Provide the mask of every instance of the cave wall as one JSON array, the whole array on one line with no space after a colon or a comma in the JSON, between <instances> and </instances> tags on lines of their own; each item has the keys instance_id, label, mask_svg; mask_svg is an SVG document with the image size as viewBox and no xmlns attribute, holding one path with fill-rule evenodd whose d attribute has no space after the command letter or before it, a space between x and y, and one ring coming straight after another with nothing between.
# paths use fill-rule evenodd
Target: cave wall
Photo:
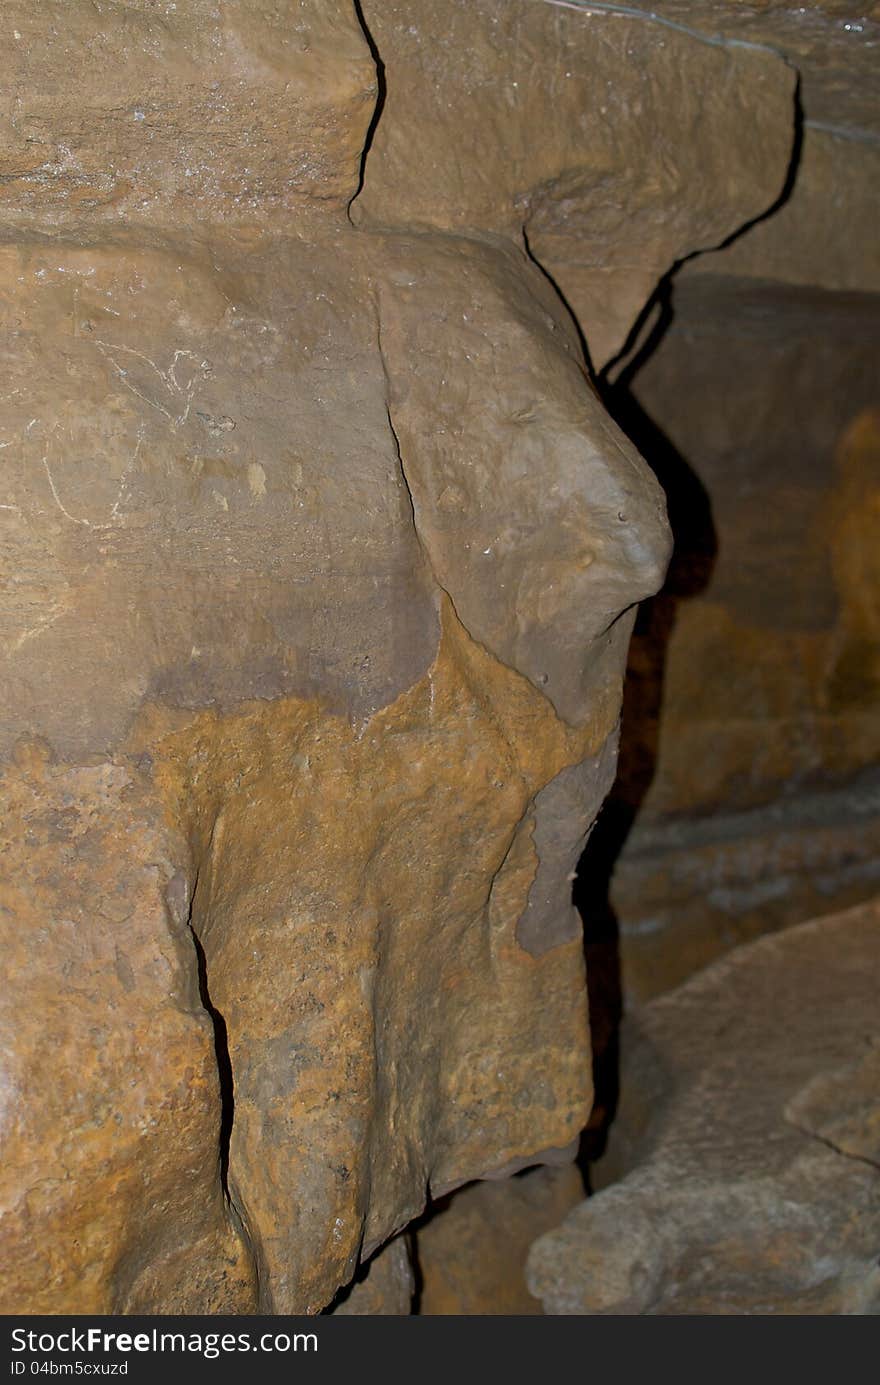
<instances>
[{"instance_id":1,"label":"cave wall","mask_svg":"<svg viewBox=\"0 0 880 1385\"><path fill-rule=\"evenodd\" d=\"M402 1234L435 1198L473 1180L571 1160L592 1101L585 965L570 879L614 774L623 676L636 604L660 587L670 552L662 491L590 377L622 352L658 282L680 260L722 244L784 195L796 139L796 70L771 44L550 0L276 4L11 4L0 144L4 593L0 605L4 829L3 941L14 983L0 1001L3 1075L13 1117L2 1131L0 1301L5 1312L241 1312L403 1312L413 1281ZM839 613L819 633L840 654L874 616ZM863 539L857 525L828 562L841 592ZM789 609L755 624L761 650L788 632ZM531 1202L526 1192L514 1257L521 1266ZM438 1264L435 1302L452 1292ZM836 532L851 532L855 498Z\"/></svg>"},{"instance_id":2,"label":"cave wall","mask_svg":"<svg viewBox=\"0 0 880 1385\"><path fill-rule=\"evenodd\" d=\"M676 550L663 592L641 612L631 654L621 770L610 811L631 827L616 866L610 897L620 920L624 985L634 1000L665 990L730 946L764 931L864 900L877 889L880 818L878 679L877 542L880 489L879 267L869 188L876 186L880 157L873 145L807 128L785 204L721 250L686 263L666 286L664 319L641 358L630 362L609 390L610 405L654 466L667 492Z\"/></svg>"},{"instance_id":3,"label":"cave wall","mask_svg":"<svg viewBox=\"0 0 880 1385\"><path fill-rule=\"evenodd\" d=\"M693 1048L689 1002L675 988L707 963L761 935L864 900L877 891L880 830L877 766L878 580L880 245L877 238L880 120L873 69L877 21L832 4L786 9L668 2L642 15L658 42L671 24L694 44L773 47L798 71L797 124L787 179L774 206L717 248L684 259L666 276L625 344L596 334L585 295L578 304L609 408L664 484L676 546L664 590L640 611L628 660L618 777L582 860L575 891L585 922L596 1097L581 1151L593 1191L637 1168L632 1133L646 1166L618 1192L587 1202L548 1237L542 1217L540 1170L507 1198L508 1224L518 1231L527 1217L536 1246L527 1276L504 1229L489 1234L499 1190L486 1184L471 1187L416 1235L427 1284L440 1284L457 1312L485 1312L491 1299L534 1305L537 1294L547 1312L754 1311L756 1284L762 1311L864 1311L875 1276L865 1260L872 1224L853 1255L841 1229L821 1292L810 1279L828 1227L844 1216L831 1160L794 1217L757 1186L739 1186L734 1143L723 1183L693 1164L694 1191L682 1193L683 1172L673 1159L658 1180L646 1132L669 1128L670 1148L697 1144L706 1170L725 1158L711 1123L731 1107L730 1082L758 1085L734 1044L711 1118L695 1138L692 1115L678 1120L675 1073L659 1083L650 1043L637 1050L645 1002L667 992L670 1017L682 1006L683 1054ZM688 1256L707 1254L714 1262L711 1288L687 1278ZM851 1119L843 1090L830 1104L826 1129ZM767 1043L780 1070L791 1057L781 1032ZM729 1216L755 1228L728 1248ZM754 1169L772 1189L774 1172L759 1158ZM863 1084L859 1121L872 1119ZM846 1185L846 1159L838 1153L839 1187ZM476 1242L470 1278L462 1262ZM534 1209L524 1189L535 1178ZM776 1250L764 1248L772 1224ZM642 1175L652 1192L640 1199Z\"/></svg>"}]
</instances>

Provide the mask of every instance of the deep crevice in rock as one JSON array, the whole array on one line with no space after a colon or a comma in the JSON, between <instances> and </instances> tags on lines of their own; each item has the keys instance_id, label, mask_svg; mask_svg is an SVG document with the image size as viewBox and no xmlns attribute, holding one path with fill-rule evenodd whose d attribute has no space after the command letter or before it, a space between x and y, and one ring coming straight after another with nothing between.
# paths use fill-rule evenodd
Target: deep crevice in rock
<instances>
[{"instance_id":1,"label":"deep crevice in rock","mask_svg":"<svg viewBox=\"0 0 880 1385\"><path fill-rule=\"evenodd\" d=\"M777 197L766 209L744 222L716 245L698 249L676 260L659 280L655 289L636 318L622 347L598 372L597 382L601 397L624 432L628 432L625 422L617 417L608 396L609 391L626 389L657 349L672 323L672 296L675 279L682 267L692 261L726 250L755 227L773 217L788 203L793 193L801 164L805 123L801 95L801 81L798 77L793 96L793 127L791 151L784 181ZM650 454L646 459L651 464Z\"/></svg>"},{"instance_id":2,"label":"deep crevice in rock","mask_svg":"<svg viewBox=\"0 0 880 1385\"><path fill-rule=\"evenodd\" d=\"M349 218L351 214L351 208L362 190L364 185L367 159L371 148L376 130L384 108L387 91L384 63L364 17L361 0L353 0L354 10L375 65L377 86L376 104L366 134L361 155L358 186L349 204Z\"/></svg>"},{"instance_id":3,"label":"deep crevice in rock","mask_svg":"<svg viewBox=\"0 0 880 1385\"><path fill-rule=\"evenodd\" d=\"M234 1209L234 1204L230 1195L228 1178L230 1144L235 1112L234 1079L225 1018L213 1001L209 990L206 953L193 921L193 909L198 883L197 875L187 921L197 959L197 975L200 1000L212 1024L219 1085L221 1115L218 1145L221 1184L226 1202Z\"/></svg>"},{"instance_id":4,"label":"deep crevice in rock","mask_svg":"<svg viewBox=\"0 0 880 1385\"><path fill-rule=\"evenodd\" d=\"M832 1152L845 1159L865 1165L875 1171L880 1173L880 1162L862 1154L844 1148L829 1137L824 1135L804 1124L788 1117L789 1123L803 1135L808 1138L817 1140Z\"/></svg>"}]
</instances>

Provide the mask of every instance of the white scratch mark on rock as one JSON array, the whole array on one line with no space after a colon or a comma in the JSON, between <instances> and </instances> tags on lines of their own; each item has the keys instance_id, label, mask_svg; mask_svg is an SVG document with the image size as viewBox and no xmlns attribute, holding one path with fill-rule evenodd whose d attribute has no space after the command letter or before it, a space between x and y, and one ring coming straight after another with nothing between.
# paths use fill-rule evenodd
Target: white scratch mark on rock
<instances>
[{"instance_id":1,"label":"white scratch mark on rock","mask_svg":"<svg viewBox=\"0 0 880 1385\"><path fill-rule=\"evenodd\" d=\"M69 512L64 505L59 495L48 461L48 455L44 453L41 459L43 465L47 476L53 497L61 513L69 520L78 525L86 527L91 527L88 520L76 517Z\"/></svg>"},{"instance_id":2,"label":"white scratch mark on rock","mask_svg":"<svg viewBox=\"0 0 880 1385\"><path fill-rule=\"evenodd\" d=\"M204 377L210 369L209 362L201 358L198 353L182 348L175 350L169 368L165 370L143 352L131 347L107 342L96 338L94 343L126 388L150 407L162 414L168 421L174 432L188 420L200 373ZM171 396L183 401L180 409L174 412L157 399L152 398L137 387L129 377L129 371L114 357L113 352L136 358L148 366L156 375ZM198 363L190 380L184 386L177 378L177 370L180 362L185 359Z\"/></svg>"},{"instance_id":3,"label":"white scratch mark on rock","mask_svg":"<svg viewBox=\"0 0 880 1385\"><path fill-rule=\"evenodd\" d=\"M113 528L119 517L119 510L130 474L137 461L143 440L142 428L138 434L133 453L120 478L116 496L107 521L99 523L72 514L66 507L61 499L48 459L48 450L41 458L54 500L62 514L73 523L100 532Z\"/></svg>"}]
</instances>

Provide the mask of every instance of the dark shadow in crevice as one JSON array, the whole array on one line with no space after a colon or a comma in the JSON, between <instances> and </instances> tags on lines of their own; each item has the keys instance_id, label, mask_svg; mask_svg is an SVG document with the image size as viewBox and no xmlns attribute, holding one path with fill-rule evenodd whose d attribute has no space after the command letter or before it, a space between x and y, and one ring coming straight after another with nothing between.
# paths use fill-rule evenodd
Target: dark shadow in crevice
<instances>
[{"instance_id":1,"label":"dark shadow in crevice","mask_svg":"<svg viewBox=\"0 0 880 1385\"><path fill-rule=\"evenodd\" d=\"M218 1073L221 1113L219 1137L219 1159L221 1183L227 1204L232 1206L228 1181L230 1144L235 1112L234 1084L226 1021L211 999L208 985L207 962L204 948L193 924L191 910L189 924L197 960L197 973L200 1000L212 1023L215 1055Z\"/></svg>"},{"instance_id":2,"label":"dark shadow in crevice","mask_svg":"<svg viewBox=\"0 0 880 1385\"><path fill-rule=\"evenodd\" d=\"M355 1287L364 1282L368 1276L373 1260L397 1238L402 1237L406 1242L414 1280L414 1289L411 1301L410 1315L418 1314L422 1291L423 1279L419 1265L416 1240L414 1233L415 1227L423 1225L428 1216L427 1212L377 1249L370 1257L360 1262L351 1280L341 1287L328 1305L321 1310L321 1315L331 1315L339 1311L350 1297Z\"/></svg>"},{"instance_id":3,"label":"dark shadow in crevice","mask_svg":"<svg viewBox=\"0 0 880 1385\"><path fill-rule=\"evenodd\" d=\"M589 1188L589 1165L603 1154L619 1096L619 1031L624 1009L618 922L610 895L614 870L654 778L658 754L666 659L680 604L706 590L717 558L718 544L709 496L692 465L642 407L633 388L640 372L662 343L674 320L673 285L679 266L703 251L681 258L664 277L638 318L622 350L602 369L595 381L605 407L654 472L664 490L675 548L662 590L639 608L624 685L618 776L580 859L572 894L583 921L593 1045L594 1110L581 1142L581 1168ZM725 249L759 223L775 215L793 194L804 140L799 80L794 95L794 124L791 156L783 188L772 206L737 229L715 249Z\"/></svg>"},{"instance_id":4,"label":"dark shadow in crevice","mask_svg":"<svg viewBox=\"0 0 880 1385\"><path fill-rule=\"evenodd\" d=\"M353 0L354 9L376 69L377 91L375 107L367 130L361 156L358 186L349 204L349 217L351 213L351 207L363 189L364 184L367 159L373 142L374 136L386 102L387 90L385 65L379 53L378 48L366 22L362 7L361 0Z\"/></svg>"},{"instance_id":5,"label":"dark shadow in crevice","mask_svg":"<svg viewBox=\"0 0 880 1385\"><path fill-rule=\"evenodd\" d=\"M408 1242L414 1281L414 1287L411 1308L411 1315L421 1315L424 1290L424 1272L422 1266L419 1248L418 1229L434 1213L435 1209L432 1205L419 1221L408 1228Z\"/></svg>"},{"instance_id":6,"label":"dark shadow in crevice","mask_svg":"<svg viewBox=\"0 0 880 1385\"><path fill-rule=\"evenodd\" d=\"M356 1286L365 1280L369 1271L371 1260L369 1259L359 1264L351 1280L341 1287L330 1302L321 1311L320 1315L332 1315L346 1303Z\"/></svg>"},{"instance_id":7,"label":"dark shadow in crevice","mask_svg":"<svg viewBox=\"0 0 880 1385\"><path fill-rule=\"evenodd\" d=\"M793 96L793 127L791 152L786 174L780 193L769 207L742 224L716 246L694 251L675 261L668 272L661 278L656 289L636 319L621 349L609 360L598 374L600 393L610 386L616 372L622 364L629 381L652 353L671 322L671 288L679 268L693 259L716 254L732 245L757 225L773 217L789 200L793 193L802 160L804 120L801 98L801 81L798 75ZM647 325L660 306L661 311L644 342L639 344ZM574 313L566 301L566 306L576 323L588 359L588 349ZM551 277L547 275L564 302L564 297Z\"/></svg>"},{"instance_id":8,"label":"dark shadow in crevice","mask_svg":"<svg viewBox=\"0 0 880 1385\"><path fill-rule=\"evenodd\" d=\"M796 183L801 161L803 148L804 117L801 95L801 78L798 73L793 98L793 135L791 153L784 183L778 196L771 206L739 227L710 252L698 251L685 258L689 259L704 253L715 253L726 248L746 234L756 225L774 216L790 199Z\"/></svg>"},{"instance_id":9,"label":"dark shadow in crevice","mask_svg":"<svg viewBox=\"0 0 880 1385\"><path fill-rule=\"evenodd\" d=\"M593 365L589 347L578 317L557 281L532 251L527 234L527 228L523 225L522 232L523 244L526 256L551 287L555 295L564 307L576 334L584 360L588 377L595 385L597 377Z\"/></svg>"},{"instance_id":10,"label":"dark shadow in crevice","mask_svg":"<svg viewBox=\"0 0 880 1385\"><path fill-rule=\"evenodd\" d=\"M624 1009L618 923L611 897L613 872L656 773L666 658L680 603L706 590L717 557L717 540L709 497L694 468L642 407L633 390L633 382L664 339L674 319L671 274L665 276L642 315L639 331L650 321L650 331L612 385L604 375L598 381L601 398L610 415L638 449L663 486L675 546L662 591L639 607L624 684L618 774L578 865L572 896L583 920L593 1047L594 1110L581 1142L581 1166L588 1182L589 1164L601 1156L617 1106L619 1090L619 1029Z\"/></svg>"},{"instance_id":11,"label":"dark shadow in crevice","mask_svg":"<svg viewBox=\"0 0 880 1385\"><path fill-rule=\"evenodd\" d=\"M456 1196L473 1184L465 1184L434 1199L429 1194L422 1213L407 1224L405 1232L413 1275L414 1287L411 1303L411 1315L421 1315L424 1291L424 1274L420 1254L420 1235L423 1229L437 1217L447 1211Z\"/></svg>"}]
</instances>

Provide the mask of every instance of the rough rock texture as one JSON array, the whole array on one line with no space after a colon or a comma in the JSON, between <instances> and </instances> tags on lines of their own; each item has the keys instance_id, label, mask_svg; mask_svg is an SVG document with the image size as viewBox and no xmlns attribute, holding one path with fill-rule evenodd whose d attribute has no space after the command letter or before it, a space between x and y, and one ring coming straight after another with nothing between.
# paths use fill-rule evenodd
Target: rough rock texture
<instances>
[{"instance_id":1,"label":"rough rock texture","mask_svg":"<svg viewBox=\"0 0 880 1385\"><path fill-rule=\"evenodd\" d=\"M3 1252L3 1306L6 1311L54 1313L68 1305L80 1312L234 1311L253 1294L253 1270L224 1202L218 1171L221 1116L212 1028L200 999L191 937L171 889L184 847L170 834L146 778L133 766L107 762L83 765L53 763L45 742L22 743L2 776L3 945L8 977L0 1010L4 1118L0 1170Z\"/></svg>"},{"instance_id":2,"label":"rough rock texture","mask_svg":"<svg viewBox=\"0 0 880 1385\"><path fill-rule=\"evenodd\" d=\"M363 147L377 97L377 71L350 0L308 0L256 8L246 0L158 0L127 0L102 6L67 0L47 0L36 7L27 0L5 0L6 47L1 151L3 224L48 228L69 222L71 215L114 225L123 220L184 225L214 221L264 223L281 210L298 218L314 209L342 211L356 191Z\"/></svg>"},{"instance_id":3,"label":"rough rock texture","mask_svg":"<svg viewBox=\"0 0 880 1385\"><path fill-rule=\"evenodd\" d=\"M772 216L764 218L722 250L698 257L687 265L687 275L704 273L746 277L845 293L880 293L880 248L876 232L880 198L880 139L876 145L805 125L790 195Z\"/></svg>"},{"instance_id":4,"label":"rough rock texture","mask_svg":"<svg viewBox=\"0 0 880 1385\"><path fill-rule=\"evenodd\" d=\"M418 1311L422 1315L535 1315L543 1312L540 1303L529 1293L525 1280L525 1263L530 1246L542 1233L554 1229L583 1198L583 1178L575 1165L558 1168L546 1167L527 1171L508 1181L475 1183L453 1194L445 1207L433 1209L433 1216L417 1231L416 1240L421 1283Z\"/></svg>"},{"instance_id":5,"label":"rough rock texture","mask_svg":"<svg viewBox=\"0 0 880 1385\"><path fill-rule=\"evenodd\" d=\"M726 48L632 18L545 0L512 0L503 4L442 0L416 7L394 0L364 0L364 17L384 63L387 98L367 160L366 183L353 211L359 224L408 222L426 227L482 228L526 239L530 252L554 279L577 318L597 370L621 349L641 308L676 259L716 245L769 207L781 193L792 148L795 73L775 54L745 47Z\"/></svg>"},{"instance_id":6,"label":"rough rock texture","mask_svg":"<svg viewBox=\"0 0 880 1385\"><path fill-rule=\"evenodd\" d=\"M615 349L670 259L720 239L772 203L783 183L792 141L792 72L775 56L676 41L667 50L614 18L565 13L542 3L422 6L418 14L368 5L369 39L349 3L52 5L7 4L9 70L1 135L0 321L3 567L0 753L9 758L2 933L17 976L0 1003L4 1041L0 1304L4 1311L321 1311L373 1252L449 1188L560 1155L583 1127L591 1101L583 956L567 878L612 774L622 674L635 603L659 585L669 552L661 489L596 397L569 310L522 240L570 294L597 358ZM582 242L587 219L596 227L583 279L564 227Z\"/></svg>"},{"instance_id":7,"label":"rough rock texture","mask_svg":"<svg viewBox=\"0 0 880 1385\"><path fill-rule=\"evenodd\" d=\"M353 1249L363 1240L365 1255L421 1211L428 1186L436 1192L572 1141L585 1118L590 1096L583 1063L587 1039L580 939L550 936L537 956L520 946L515 933L536 869L531 802L546 779L596 746L562 724L536 690L469 639L447 603L439 655L423 679L360 727L312 702L282 698L228 714L155 711L141 733L174 818L186 820L198 873L192 921L205 949L212 1001L225 1018L236 1091L228 1186L246 1223L271 1303L320 1306L351 1273Z\"/></svg>"},{"instance_id":8,"label":"rough rock texture","mask_svg":"<svg viewBox=\"0 0 880 1385\"><path fill-rule=\"evenodd\" d=\"M620 7L630 19L634 10L643 14L642 22L663 30L672 26L708 43L731 48L757 49L783 56L799 71L800 95L808 127L826 130L830 127L863 144L876 143L880 135L880 110L876 97L876 66L880 32L880 7L874 2L854 7L849 0L808 0L805 5L791 6L772 0L653 0L650 8L636 0ZM618 7L610 0L557 0L564 4L613 13Z\"/></svg>"},{"instance_id":9,"label":"rough rock texture","mask_svg":"<svg viewBox=\"0 0 880 1385\"><path fill-rule=\"evenodd\" d=\"M722 247L690 259L665 283L624 359L612 365L608 405L655 469L667 492L676 550L663 592L640 615L631 654L622 734L621 774L601 830L618 862L609 895L618 921L624 997L637 1001L666 990L728 948L763 931L856 903L877 890L880 853L880 722L877 711L880 623L873 600L880 465L880 244L880 104L876 74L880 13L875 5L857 15L839 0L802 6L666 0L638 21L659 36L675 24L730 51L776 50L799 71L798 135L781 204ZM592 907L597 891L585 878L583 899Z\"/></svg>"},{"instance_id":10,"label":"rough rock texture","mask_svg":"<svg viewBox=\"0 0 880 1385\"><path fill-rule=\"evenodd\" d=\"M678 546L664 593L641 615L631 654L617 808L639 813L616 870L611 897L620 922L625 989L631 998L644 998L673 985L728 947L766 930L861 900L876 891L880 856L880 627L876 537L880 520L880 414L877 410L880 313L876 295L797 286L753 277L682 273L674 291L675 317L668 333L633 381L635 434L666 484Z\"/></svg>"},{"instance_id":11,"label":"rough rock texture","mask_svg":"<svg viewBox=\"0 0 880 1385\"><path fill-rule=\"evenodd\" d=\"M804 924L737 950L680 988L644 1007L623 1029L623 1098L609 1153L612 1181L535 1244L529 1257L526 1281L550 1314L645 1313L851 1314L880 1312L880 1120L880 904L875 902L840 915Z\"/></svg>"}]
</instances>

